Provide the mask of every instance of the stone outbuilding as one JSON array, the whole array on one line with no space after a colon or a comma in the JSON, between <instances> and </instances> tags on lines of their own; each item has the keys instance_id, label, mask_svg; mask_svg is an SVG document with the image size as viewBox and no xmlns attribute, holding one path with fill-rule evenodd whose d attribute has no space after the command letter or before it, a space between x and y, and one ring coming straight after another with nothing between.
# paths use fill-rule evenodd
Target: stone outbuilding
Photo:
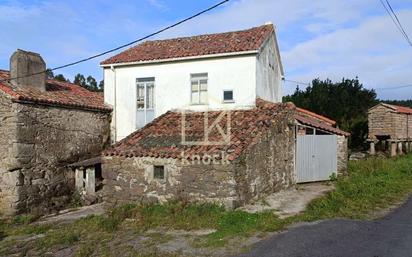
<instances>
[{"instance_id":1,"label":"stone outbuilding","mask_svg":"<svg viewBox=\"0 0 412 257\"><path fill-rule=\"evenodd\" d=\"M368 125L369 129L368 140L370 144L370 154L373 155L378 151L389 152L391 157L407 152L411 150L412 136L412 109L407 107L393 105L384 103L381 103L369 109L368 114Z\"/></svg>"},{"instance_id":2,"label":"stone outbuilding","mask_svg":"<svg viewBox=\"0 0 412 257\"><path fill-rule=\"evenodd\" d=\"M114 204L133 201L142 202L165 202L173 199L214 202L222 204L229 208L233 208L244 205L252 200L295 185L296 181L295 166L296 130L303 127L328 134L345 133L327 123L324 117L309 112L297 111L293 103L272 103L257 99L255 108L231 110L217 110L205 112L169 111L119 142L104 152L102 162L103 191L99 194L107 203Z\"/></svg>"},{"instance_id":3,"label":"stone outbuilding","mask_svg":"<svg viewBox=\"0 0 412 257\"><path fill-rule=\"evenodd\" d=\"M45 70L46 66L41 56L35 53L17 50L11 58L9 71L0 70L0 213L4 215L10 215L28 212L45 213L62 208L70 199L75 187L74 180L74 174L67 165L98 155L110 141L110 126L111 108L105 106L101 94L91 92L79 86L69 83L46 79Z\"/></svg>"}]
</instances>

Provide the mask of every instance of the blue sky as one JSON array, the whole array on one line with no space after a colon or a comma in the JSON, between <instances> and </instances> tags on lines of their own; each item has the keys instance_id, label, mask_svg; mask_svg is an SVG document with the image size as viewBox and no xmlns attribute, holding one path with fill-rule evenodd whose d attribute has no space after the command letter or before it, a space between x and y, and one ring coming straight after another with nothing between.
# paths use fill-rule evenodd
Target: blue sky
<instances>
[{"instance_id":1,"label":"blue sky","mask_svg":"<svg viewBox=\"0 0 412 257\"><path fill-rule=\"evenodd\" d=\"M199 18L158 36L162 38L236 30L261 25L271 20L276 26L286 78L306 82L317 77L339 80L343 77L351 78L358 76L367 88L376 88L380 98L391 99L412 99L412 87L399 89L377 89L382 88L412 85L412 49L401 36L378 0L318 0L314 1L300 0L231 0L229 3ZM218 0L185 1L157 0L114 1L54 0L8 1L0 0L0 22L2 29L0 44L0 68L8 69L10 56L15 49L19 48L41 53L50 68L92 55L138 38L216 3ZM412 0L390 0L406 31L412 39ZM99 63L102 58L56 72L72 79L76 73L91 74L99 80L103 78ZM290 83L285 83L284 93L292 93L296 85Z\"/></svg>"}]
</instances>

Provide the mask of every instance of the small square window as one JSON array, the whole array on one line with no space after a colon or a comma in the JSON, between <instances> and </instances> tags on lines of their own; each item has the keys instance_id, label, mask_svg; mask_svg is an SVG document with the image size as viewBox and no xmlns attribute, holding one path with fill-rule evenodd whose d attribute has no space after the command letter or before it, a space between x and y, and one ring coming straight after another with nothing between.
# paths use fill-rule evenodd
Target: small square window
<instances>
[{"instance_id":1,"label":"small square window","mask_svg":"<svg viewBox=\"0 0 412 257\"><path fill-rule=\"evenodd\" d=\"M164 166L154 166L154 172L153 176L155 179L159 179L163 180L165 177L165 175Z\"/></svg>"},{"instance_id":2,"label":"small square window","mask_svg":"<svg viewBox=\"0 0 412 257\"><path fill-rule=\"evenodd\" d=\"M232 102L234 100L233 97L233 90L224 90L223 93L223 101L226 102Z\"/></svg>"}]
</instances>

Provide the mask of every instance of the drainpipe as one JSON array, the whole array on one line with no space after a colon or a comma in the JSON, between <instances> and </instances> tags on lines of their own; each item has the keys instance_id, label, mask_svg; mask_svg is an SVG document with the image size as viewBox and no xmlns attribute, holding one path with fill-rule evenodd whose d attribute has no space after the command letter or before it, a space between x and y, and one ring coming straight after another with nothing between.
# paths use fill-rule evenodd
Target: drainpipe
<instances>
[{"instance_id":1,"label":"drainpipe","mask_svg":"<svg viewBox=\"0 0 412 257\"><path fill-rule=\"evenodd\" d=\"M117 95L116 78L116 71L114 66L112 64L110 68L113 73L114 77L114 101L113 112L114 120L113 118L114 124L114 142L117 142Z\"/></svg>"}]
</instances>

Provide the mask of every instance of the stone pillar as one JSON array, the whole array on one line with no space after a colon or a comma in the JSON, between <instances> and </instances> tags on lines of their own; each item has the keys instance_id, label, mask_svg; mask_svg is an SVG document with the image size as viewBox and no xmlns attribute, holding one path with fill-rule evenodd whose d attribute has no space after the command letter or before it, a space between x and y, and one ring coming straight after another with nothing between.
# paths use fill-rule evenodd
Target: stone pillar
<instances>
[{"instance_id":1,"label":"stone pillar","mask_svg":"<svg viewBox=\"0 0 412 257\"><path fill-rule=\"evenodd\" d=\"M390 144L390 149L391 147L390 153L391 157L393 157L397 155L396 143L395 141L391 141Z\"/></svg>"},{"instance_id":2,"label":"stone pillar","mask_svg":"<svg viewBox=\"0 0 412 257\"><path fill-rule=\"evenodd\" d=\"M370 155L375 155L376 154L375 147L375 143L376 142L372 141L370 143Z\"/></svg>"},{"instance_id":3,"label":"stone pillar","mask_svg":"<svg viewBox=\"0 0 412 257\"><path fill-rule=\"evenodd\" d=\"M84 183L83 179L84 169L82 168L76 168L75 171L75 185L76 189L78 192L82 192L84 188L83 183Z\"/></svg>"},{"instance_id":4,"label":"stone pillar","mask_svg":"<svg viewBox=\"0 0 412 257\"><path fill-rule=\"evenodd\" d=\"M403 142L399 141L401 142L398 142L398 154L401 154L399 155L403 154Z\"/></svg>"},{"instance_id":5,"label":"stone pillar","mask_svg":"<svg viewBox=\"0 0 412 257\"><path fill-rule=\"evenodd\" d=\"M87 168L86 171L86 194L89 195L94 195L95 193L95 171L94 167L90 168Z\"/></svg>"}]
</instances>

